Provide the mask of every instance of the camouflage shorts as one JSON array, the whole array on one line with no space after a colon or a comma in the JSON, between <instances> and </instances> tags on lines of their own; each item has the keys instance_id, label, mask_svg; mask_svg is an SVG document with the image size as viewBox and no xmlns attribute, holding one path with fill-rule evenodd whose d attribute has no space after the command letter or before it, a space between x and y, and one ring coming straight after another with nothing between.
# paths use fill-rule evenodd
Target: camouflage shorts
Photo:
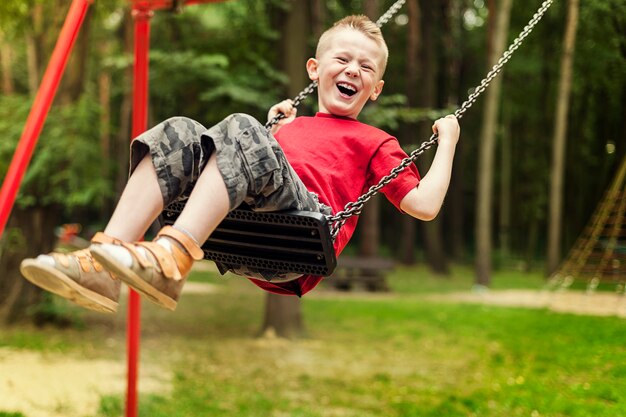
<instances>
[{"instance_id":1,"label":"camouflage shorts","mask_svg":"<svg viewBox=\"0 0 626 417\"><path fill-rule=\"evenodd\" d=\"M164 207L177 200L187 198L212 154L216 151L217 165L229 194L230 208L235 209L243 203L258 211L275 211L293 209L320 212L327 215L331 214L331 208L320 203L316 195L308 191L286 159L279 144L263 125L249 115L233 114L208 130L195 120L183 117L171 118L157 125L134 139L131 145L131 174L143 158L149 153L156 171L163 198ZM270 278L243 267L232 272L248 276ZM272 277L271 281L285 281L297 277L290 275Z\"/></svg>"}]
</instances>

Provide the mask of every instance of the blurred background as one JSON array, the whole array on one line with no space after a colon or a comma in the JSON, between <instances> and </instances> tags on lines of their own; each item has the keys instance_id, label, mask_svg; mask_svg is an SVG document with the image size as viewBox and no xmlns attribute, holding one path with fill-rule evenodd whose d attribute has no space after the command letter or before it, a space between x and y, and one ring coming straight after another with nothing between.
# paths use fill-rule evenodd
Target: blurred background
<instances>
[{"instance_id":1,"label":"blurred background","mask_svg":"<svg viewBox=\"0 0 626 417\"><path fill-rule=\"evenodd\" d=\"M443 209L435 221L423 223L402 215L382 197L368 202L334 283L331 278L310 301L268 296L237 279L223 280L209 264L191 278L220 291L190 297L195 313L168 316L148 308L147 318L163 324L162 330L147 326L148 349L159 362L165 359L150 350L150 340L168 339L166 348L214 355L219 372L195 356L197 368L175 367L169 390L149 400L148 415L166 415L387 416L544 416L625 415L624 400L614 392L624 381L623 319L558 316L544 310L508 310L434 302L428 295L461 291L484 292L506 288L608 290L623 294L626 262L622 233L626 142L626 4L620 0L556 1L496 80L463 117L452 182ZM0 347L107 355L103 340L123 352L123 317L111 318L81 312L25 283L17 269L22 258L61 248L80 247L103 228L127 179L132 105L133 19L129 0L95 0L90 7L0 243ZM375 20L394 2L389 0L232 0L200 5L175 2L152 15L148 126L175 115L190 116L208 127L232 112L246 112L264 121L270 106L301 91L309 83L304 64L314 53L317 37L336 20L348 14L363 13ZM430 137L432 121L459 108L536 11L541 3L506 0L410 0L382 29L391 53L382 98L366 107L359 120L389 131L409 153ZM70 3L64 0L2 0L0 8L0 175L4 179ZM557 353L572 350L565 340L553 353L546 340L553 331L564 331L566 341L605 343L602 348L576 351L561 362ZM275 348L289 353L292 379L278 378L280 386L272 385ZM184 394L178 408L170 396L199 386L212 371L222 382L200 395ZM104 396L97 411L103 415L121 414L121 395ZM201 350L223 340L235 357L236 376L222 371L230 366L225 351ZM315 114L315 93L299 107L299 115ZM431 149L417 161L423 175L434 153ZM296 352L315 356L314 366L299 364ZM361 360L373 369L345 369L347 362ZM593 393L601 367L610 380ZM22 411L1 408L0 416L30 416ZM519 368L520 358L531 358L537 369ZM267 345L253 345L258 334L271 336ZM242 388L259 377L252 392ZM575 373L556 377L565 366ZM522 326L502 336L506 326ZM336 369L326 363L327 358L338 362ZM249 363L243 358L263 352ZM218 294L232 294L228 303ZM566 384L572 391L557 394ZM352 342L356 357L349 357Z\"/></svg>"}]
</instances>

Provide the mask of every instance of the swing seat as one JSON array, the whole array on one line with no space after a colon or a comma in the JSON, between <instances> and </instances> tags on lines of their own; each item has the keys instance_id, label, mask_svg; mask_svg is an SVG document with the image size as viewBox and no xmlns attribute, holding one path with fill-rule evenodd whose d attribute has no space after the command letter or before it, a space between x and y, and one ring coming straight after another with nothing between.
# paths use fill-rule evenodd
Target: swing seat
<instances>
[{"instance_id":1,"label":"swing seat","mask_svg":"<svg viewBox=\"0 0 626 417\"><path fill-rule=\"evenodd\" d=\"M328 276L332 274L337 263L328 221L322 213L294 210L279 212L255 212L244 206L230 212L202 246L206 259L215 262L222 271L243 266L266 272L287 273L297 273L305 275ZM165 208L161 217L161 225L172 225L184 207L184 202L174 202Z\"/></svg>"}]
</instances>

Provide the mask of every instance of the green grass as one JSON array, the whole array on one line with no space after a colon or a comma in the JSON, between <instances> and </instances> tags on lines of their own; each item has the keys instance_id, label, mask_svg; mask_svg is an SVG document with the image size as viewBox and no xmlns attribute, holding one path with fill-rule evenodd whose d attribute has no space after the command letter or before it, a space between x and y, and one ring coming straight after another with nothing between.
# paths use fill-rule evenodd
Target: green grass
<instances>
[{"instance_id":1,"label":"green grass","mask_svg":"<svg viewBox=\"0 0 626 417\"><path fill-rule=\"evenodd\" d=\"M626 321L620 318L579 316L546 311L427 301L426 293L470 290L473 282L467 269L455 268L452 278L442 279L431 275L424 269L400 269L389 279L395 292L384 294L356 293L346 294L331 292L323 288L304 297L302 307L308 337L296 340L256 337L263 318L264 294L239 278L216 278L220 292L198 295L186 294L174 314L143 304L142 361L164 365L172 379L172 391L140 396L140 415L146 417L208 416L283 417L410 417L541 417L626 416L626 344ZM0 344L26 349L42 349L42 340L51 340L58 350L84 352L94 357L111 355L111 351L124 351L124 315L106 319L89 314L84 317L85 329L60 331L28 329L0 332ZM541 276L509 272L494 277L495 288L542 288ZM120 417L124 402L122 396L104 396L97 417ZM198 274L193 280L206 281L209 274Z\"/></svg>"},{"instance_id":2,"label":"green grass","mask_svg":"<svg viewBox=\"0 0 626 417\"><path fill-rule=\"evenodd\" d=\"M449 276L436 275L424 265L416 267L398 267L389 276L388 281L394 293L403 294L443 293L472 290L474 286L474 278L473 271L465 266L451 266ZM527 273L517 270L505 270L495 273L490 288L495 290L500 289L539 289L545 286L545 280L540 272Z\"/></svg>"}]
</instances>

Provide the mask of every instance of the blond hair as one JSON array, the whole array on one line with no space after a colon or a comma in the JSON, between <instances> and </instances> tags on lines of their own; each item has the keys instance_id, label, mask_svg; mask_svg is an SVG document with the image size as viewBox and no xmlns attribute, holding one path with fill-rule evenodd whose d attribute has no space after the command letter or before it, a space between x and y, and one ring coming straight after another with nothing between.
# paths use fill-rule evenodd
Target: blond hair
<instances>
[{"instance_id":1,"label":"blond hair","mask_svg":"<svg viewBox=\"0 0 626 417\"><path fill-rule=\"evenodd\" d=\"M377 44L383 52L383 58L381 65L380 78L384 73L387 63L389 52L380 28L365 15L351 15L345 17L338 21L330 28L325 31L319 38L316 51L316 58L319 58L324 51L329 47L333 33L341 29L352 29L362 33Z\"/></svg>"}]
</instances>

